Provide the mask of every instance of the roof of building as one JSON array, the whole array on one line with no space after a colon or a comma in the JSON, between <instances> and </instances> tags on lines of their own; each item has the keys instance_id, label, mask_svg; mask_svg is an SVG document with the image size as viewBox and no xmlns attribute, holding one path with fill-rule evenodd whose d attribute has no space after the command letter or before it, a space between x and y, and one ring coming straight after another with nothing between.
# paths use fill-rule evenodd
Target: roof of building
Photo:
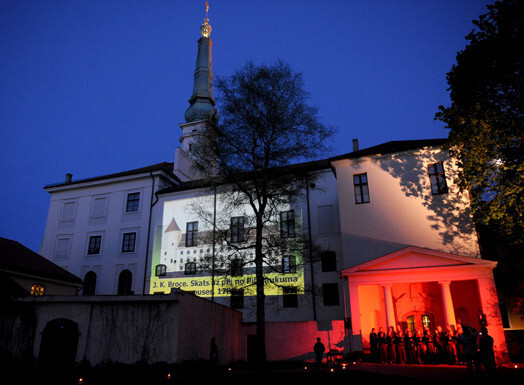
<instances>
[{"instance_id":1,"label":"roof of building","mask_svg":"<svg viewBox=\"0 0 524 385\"><path fill-rule=\"evenodd\" d=\"M447 142L447 138L439 138L437 139L402 140L386 142L378 145L330 158L331 161L345 159L351 159L374 155L378 155L402 152L426 147L441 146Z\"/></svg>"},{"instance_id":2,"label":"roof of building","mask_svg":"<svg viewBox=\"0 0 524 385\"><path fill-rule=\"evenodd\" d=\"M80 179L68 182L63 182L52 184L46 185L44 189L56 187L66 186L108 179L121 177L134 175L146 173L157 171L162 171L166 173L176 180L179 180L173 173L174 163L163 162L156 164L122 172L93 177L90 178Z\"/></svg>"},{"instance_id":3,"label":"roof of building","mask_svg":"<svg viewBox=\"0 0 524 385\"><path fill-rule=\"evenodd\" d=\"M329 160L327 158L322 160L317 160L278 167L270 170L270 174L277 176L280 176L293 174L295 175L318 171L332 168ZM232 182L225 180L218 181L212 178L205 178L196 180L183 182L177 185L159 191L158 194L163 194L201 188L208 188L213 186L216 184L227 184ZM242 178L242 180L248 180L252 172L246 172L244 175L235 177L237 181Z\"/></svg>"},{"instance_id":4,"label":"roof of building","mask_svg":"<svg viewBox=\"0 0 524 385\"><path fill-rule=\"evenodd\" d=\"M80 278L76 276L26 247L19 243L19 242L0 237L0 270L8 271L16 273L29 275L69 282L74 284L78 284L82 282Z\"/></svg>"}]
</instances>

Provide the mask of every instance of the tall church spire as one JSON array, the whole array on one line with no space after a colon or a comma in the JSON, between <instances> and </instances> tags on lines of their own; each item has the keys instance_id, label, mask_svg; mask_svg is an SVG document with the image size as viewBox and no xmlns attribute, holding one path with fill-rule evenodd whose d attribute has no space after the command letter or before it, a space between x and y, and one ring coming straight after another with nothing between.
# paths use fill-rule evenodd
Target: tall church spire
<instances>
[{"instance_id":1,"label":"tall church spire","mask_svg":"<svg viewBox=\"0 0 524 385\"><path fill-rule=\"evenodd\" d=\"M185 123L179 124L182 129L182 134L180 138L180 147L175 148L175 159L173 172L178 176L181 181L185 181L198 179L202 177L199 172L194 166L194 161L192 153L193 144L197 141L202 132L210 123L213 124L217 122L217 113L213 96L212 85L213 80L212 67L212 41L209 37L211 32L211 28L207 14L209 7L206 0L206 13L204 21L200 28L201 37L198 41L198 49L194 80L193 92L189 101L190 105L184 113Z\"/></svg>"},{"instance_id":2,"label":"tall church spire","mask_svg":"<svg viewBox=\"0 0 524 385\"><path fill-rule=\"evenodd\" d=\"M194 76L194 83L192 96L189 100L190 105L184 115L186 122L193 122L203 120L215 120L217 113L215 107L215 102L213 97L212 84L213 80L212 67L212 41L209 37L212 29L210 25L207 15L209 7L206 0L206 16L203 23L200 28L202 37L198 41L198 49L196 65Z\"/></svg>"}]
</instances>

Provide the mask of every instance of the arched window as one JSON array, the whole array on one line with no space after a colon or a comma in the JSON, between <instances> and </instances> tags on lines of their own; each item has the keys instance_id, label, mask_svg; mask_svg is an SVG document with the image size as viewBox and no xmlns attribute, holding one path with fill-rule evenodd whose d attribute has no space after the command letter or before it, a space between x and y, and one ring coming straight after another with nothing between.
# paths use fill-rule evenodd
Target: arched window
<instances>
[{"instance_id":1,"label":"arched window","mask_svg":"<svg viewBox=\"0 0 524 385\"><path fill-rule=\"evenodd\" d=\"M118 288L117 295L130 295L134 294L132 290L131 291L132 283L132 273L128 270L126 269L121 272L119 276L118 284Z\"/></svg>"},{"instance_id":2,"label":"arched window","mask_svg":"<svg viewBox=\"0 0 524 385\"><path fill-rule=\"evenodd\" d=\"M96 290L96 286L97 276L95 272L91 271L90 271L88 272L87 272L84 278L83 296L84 295L95 295Z\"/></svg>"}]
</instances>

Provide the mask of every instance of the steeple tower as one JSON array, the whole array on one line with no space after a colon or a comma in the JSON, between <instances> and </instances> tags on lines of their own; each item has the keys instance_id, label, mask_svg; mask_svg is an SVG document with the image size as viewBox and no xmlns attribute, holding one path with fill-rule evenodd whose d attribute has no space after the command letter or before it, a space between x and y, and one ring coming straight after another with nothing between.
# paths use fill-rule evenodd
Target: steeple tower
<instances>
[{"instance_id":1,"label":"steeple tower","mask_svg":"<svg viewBox=\"0 0 524 385\"><path fill-rule=\"evenodd\" d=\"M194 83L192 96L189 100L190 105L185 112L185 119L187 123L202 120L208 120L216 118L215 102L213 97L212 84L213 80L212 67L212 41L209 37L212 29L208 22L207 13L208 7L206 1L206 16L204 22L200 28L202 36L198 42L198 49L196 65L194 76Z\"/></svg>"},{"instance_id":2,"label":"steeple tower","mask_svg":"<svg viewBox=\"0 0 524 385\"><path fill-rule=\"evenodd\" d=\"M190 105L185 112L184 116L186 123L179 124L183 131L180 140L181 146L175 149L175 156L174 173L183 181L198 179L200 177L192 167L191 147L207 124L214 124L217 120L217 112L213 95L212 84L213 80L212 67L212 41L209 37L212 29L209 23L208 14L209 7L206 0L206 13L204 21L200 28L201 37L198 41L198 49L194 79L193 92L189 100Z\"/></svg>"}]
</instances>

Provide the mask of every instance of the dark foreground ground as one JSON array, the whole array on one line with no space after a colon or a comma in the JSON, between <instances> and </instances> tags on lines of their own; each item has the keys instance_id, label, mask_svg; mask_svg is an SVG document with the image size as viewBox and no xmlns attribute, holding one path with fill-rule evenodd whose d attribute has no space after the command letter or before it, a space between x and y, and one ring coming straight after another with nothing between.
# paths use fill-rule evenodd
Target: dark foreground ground
<instances>
[{"instance_id":1,"label":"dark foreground ground","mask_svg":"<svg viewBox=\"0 0 524 385\"><path fill-rule=\"evenodd\" d=\"M75 385L118 385L122 384L133 385L209 384L220 383L249 385L262 383L270 385L277 384L287 384L291 385L314 384L324 385L341 381L368 385L375 384L422 384L426 385L439 384L480 384L489 383L494 385L505 384L524 384L524 368L507 367L498 368L492 377L483 371L470 376L465 366L457 365L389 365L365 363L351 363L333 368L324 367L318 368L312 364L296 363L271 363L262 368L256 368L243 364L239 364L228 367L211 367L205 362L178 366L160 365L144 367L137 365L113 365L102 368L78 368L68 373L58 369L47 372L12 367L1 372L4 379L0 383L5 385L34 384Z\"/></svg>"}]
</instances>

